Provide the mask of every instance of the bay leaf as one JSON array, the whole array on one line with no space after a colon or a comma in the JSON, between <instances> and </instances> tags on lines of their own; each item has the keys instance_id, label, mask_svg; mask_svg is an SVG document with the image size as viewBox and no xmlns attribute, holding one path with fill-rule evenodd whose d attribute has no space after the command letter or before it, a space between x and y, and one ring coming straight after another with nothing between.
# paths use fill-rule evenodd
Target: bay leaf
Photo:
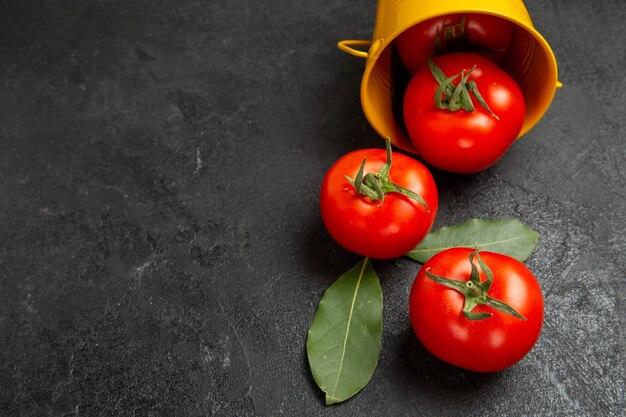
<instances>
[{"instance_id":1,"label":"bay leaf","mask_svg":"<svg viewBox=\"0 0 626 417\"><path fill-rule=\"evenodd\" d=\"M432 256L446 249L454 247L467 247L504 254L522 261L526 260L536 245L539 234L516 219L507 219L487 220L473 219L457 225L441 228L428 234L425 239L405 256L423 264Z\"/></svg>"},{"instance_id":2,"label":"bay leaf","mask_svg":"<svg viewBox=\"0 0 626 417\"><path fill-rule=\"evenodd\" d=\"M312 323L309 329L306 346L309 363L314 380L326 396L326 405L341 402L353 396L367 385L373 374L377 364L381 348L382 322L383 312L382 289L377 275L368 257L343 275L327 289L320 302Z\"/></svg>"}]
</instances>

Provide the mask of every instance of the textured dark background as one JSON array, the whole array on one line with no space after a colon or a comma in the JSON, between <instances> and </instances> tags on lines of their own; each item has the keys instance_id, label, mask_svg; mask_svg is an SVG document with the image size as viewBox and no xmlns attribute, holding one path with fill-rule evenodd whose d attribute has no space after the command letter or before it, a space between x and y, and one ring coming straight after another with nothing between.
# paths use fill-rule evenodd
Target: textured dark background
<instances>
[{"instance_id":1,"label":"textured dark background","mask_svg":"<svg viewBox=\"0 0 626 417\"><path fill-rule=\"evenodd\" d=\"M328 408L310 376L304 348L307 330L324 289L360 259L335 245L320 223L317 192L326 169L340 156L359 147L384 146L363 117L358 97L364 61L338 52L334 43L343 38L367 39L373 33L375 0L89 1L1 1L0 10L0 416L247 416L570 415L617 416L625 414L625 202L626 48L623 35L626 6L624 0L525 1L536 26L553 47L564 85L543 120L494 167L474 176L457 176L434 171L442 202L435 226L451 225L471 218L516 217L542 234L529 263L544 288L546 305L545 329L536 347L521 363L503 372L484 376L445 365L425 351L412 335L407 314L407 294L419 266L406 258L375 263L383 285L385 308L382 355L371 383L353 400Z\"/></svg>"}]
</instances>

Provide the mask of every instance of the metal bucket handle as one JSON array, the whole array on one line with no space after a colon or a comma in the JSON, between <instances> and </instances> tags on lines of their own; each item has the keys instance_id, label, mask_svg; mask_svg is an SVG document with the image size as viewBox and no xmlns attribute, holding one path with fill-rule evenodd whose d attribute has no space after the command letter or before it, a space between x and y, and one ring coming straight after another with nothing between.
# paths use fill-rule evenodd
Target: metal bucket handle
<instances>
[{"instance_id":1,"label":"metal bucket handle","mask_svg":"<svg viewBox=\"0 0 626 417\"><path fill-rule=\"evenodd\" d=\"M368 52L353 48L353 46L365 46L369 48L373 42L370 40L345 40L338 42L337 47L341 50L351 55L358 57L367 59L369 56Z\"/></svg>"}]
</instances>

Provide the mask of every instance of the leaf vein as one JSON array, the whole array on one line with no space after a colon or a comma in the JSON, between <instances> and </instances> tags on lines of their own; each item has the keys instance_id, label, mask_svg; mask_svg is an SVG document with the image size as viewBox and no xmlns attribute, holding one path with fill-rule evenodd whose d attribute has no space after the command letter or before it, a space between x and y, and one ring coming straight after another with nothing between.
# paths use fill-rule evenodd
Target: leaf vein
<instances>
[{"instance_id":1,"label":"leaf vein","mask_svg":"<svg viewBox=\"0 0 626 417\"><path fill-rule=\"evenodd\" d=\"M321 355L323 355L327 353L332 350L337 348L341 346L339 345L334 345L330 347L319 353Z\"/></svg>"},{"instance_id":2,"label":"leaf vein","mask_svg":"<svg viewBox=\"0 0 626 417\"><path fill-rule=\"evenodd\" d=\"M523 236L491 242L479 243L475 244L480 247L490 246L503 243L507 243L513 241L526 238ZM426 252L439 251L451 248L452 246L448 246L446 247L433 248L425 249L414 249L408 253L419 253ZM466 244L458 244L453 247L473 247L473 243Z\"/></svg>"},{"instance_id":3,"label":"leaf vein","mask_svg":"<svg viewBox=\"0 0 626 417\"><path fill-rule=\"evenodd\" d=\"M340 379L344 361L347 343L348 338L355 304L361 281L363 277L368 260L368 258L365 258L358 278L357 283L353 297L347 323L346 334L344 338L341 359L336 381L335 382L331 396L333 399L337 399L335 397L338 384Z\"/></svg>"},{"instance_id":4,"label":"leaf vein","mask_svg":"<svg viewBox=\"0 0 626 417\"><path fill-rule=\"evenodd\" d=\"M343 320L341 319L334 323L330 326L325 329L324 330L318 337L317 335L317 339L319 339L323 338L326 333L335 327L339 324L343 323Z\"/></svg>"}]
</instances>

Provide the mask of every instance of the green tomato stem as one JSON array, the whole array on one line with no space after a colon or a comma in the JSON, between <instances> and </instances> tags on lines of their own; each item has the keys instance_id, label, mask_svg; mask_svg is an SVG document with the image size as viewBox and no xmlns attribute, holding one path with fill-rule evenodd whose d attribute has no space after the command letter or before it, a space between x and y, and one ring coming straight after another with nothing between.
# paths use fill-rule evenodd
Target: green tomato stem
<instances>
[{"instance_id":1,"label":"green tomato stem","mask_svg":"<svg viewBox=\"0 0 626 417\"><path fill-rule=\"evenodd\" d=\"M475 81L468 81L471 74L475 69L475 64L468 72L464 69L459 73L451 77L447 77L443 72L430 58L427 63L431 73L439 85L434 97L435 106L439 109L453 111L463 110L467 112L473 112L475 109L470 93L471 92L481 105L494 119L499 120L499 118L490 108L481 94ZM460 76L461 78L456 86L452 83Z\"/></svg>"},{"instance_id":2,"label":"green tomato stem","mask_svg":"<svg viewBox=\"0 0 626 417\"><path fill-rule=\"evenodd\" d=\"M429 272L430 268L425 271L427 277L439 284L460 292L464 297L464 302L463 313L468 320L482 320L493 316L491 313L477 312L472 311L477 305L486 305L496 310L523 320L527 319L506 303L491 297L487 294L493 281L493 275L491 270L485 263L480 256L478 249L477 249L469 255L469 261L472 268L469 280L465 282L435 275ZM478 268L473 262L476 257L480 268L488 279L484 282L480 282Z\"/></svg>"},{"instance_id":3,"label":"green tomato stem","mask_svg":"<svg viewBox=\"0 0 626 417\"><path fill-rule=\"evenodd\" d=\"M374 201L383 201L386 194L393 192L401 194L420 203L429 213L430 211L424 199L418 194L413 191L394 183L389 179L389 175L392 164L392 155L391 142L388 137L386 140L386 147L387 157L386 162L380 172L370 172L364 175L364 169L366 160L364 159L354 180L346 175L345 178L354 186L357 193L368 197Z\"/></svg>"}]
</instances>

